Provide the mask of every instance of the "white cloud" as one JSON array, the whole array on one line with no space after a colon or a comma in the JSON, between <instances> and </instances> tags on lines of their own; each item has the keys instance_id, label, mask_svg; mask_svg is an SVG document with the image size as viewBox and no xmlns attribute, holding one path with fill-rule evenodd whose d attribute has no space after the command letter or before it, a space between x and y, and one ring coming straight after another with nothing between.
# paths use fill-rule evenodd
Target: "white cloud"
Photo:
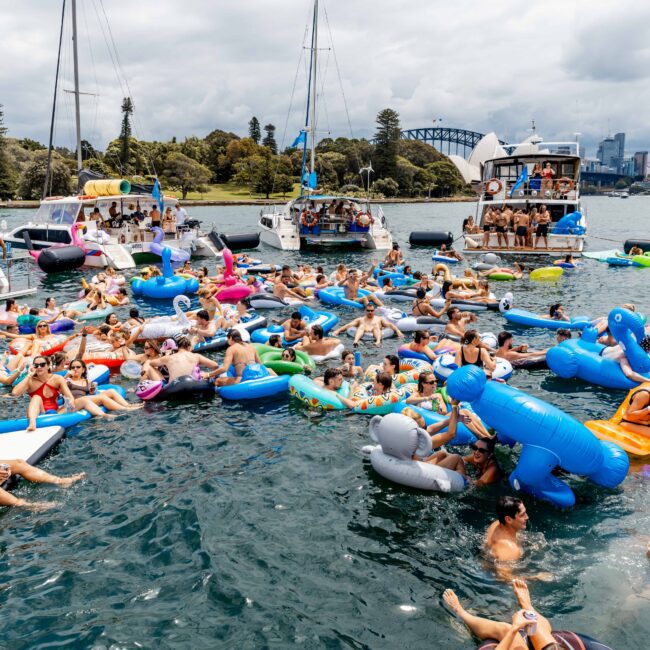
<instances>
[{"instance_id":1,"label":"white cloud","mask_svg":"<svg viewBox=\"0 0 650 650\"><path fill-rule=\"evenodd\" d=\"M355 135L372 136L376 112L388 106L400 111L403 128L430 126L432 118L442 118L442 125L496 133L512 140L524 138L533 117L546 139L568 139L578 130L593 154L596 142L609 130L627 132L629 150L649 146L638 108L650 102L647 27L650 10L628 0L552 0L524 3L518 0L484 3L473 0L407 0L401 3L385 0L320 0L327 11ZM191 135L203 136L216 127L245 135L248 119L255 113L263 124L273 122L282 136L298 60L311 10L311 0L138 0L102 0L137 111L136 136L160 140ZM0 4L3 37L0 41L0 95L11 136L47 139L61 3L50 0L13 0ZM102 150L119 131L121 101L126 91L119 84L97 16L102 14L101 0L78 0L82 90L100 95L82 98L84 137ZM334 135L350 135L332 53L324 49L320 55L326 101L320 104L320 129ZM56 144L73 147L72 96L64 94L60 103ZM302 62L286 139L293 139L302 122L306 78ZM69 24L65 32L63 88L71 88L72 74ZM329 47L328 21L321 19L321 47Z\"/></svg>"}]
</instances>

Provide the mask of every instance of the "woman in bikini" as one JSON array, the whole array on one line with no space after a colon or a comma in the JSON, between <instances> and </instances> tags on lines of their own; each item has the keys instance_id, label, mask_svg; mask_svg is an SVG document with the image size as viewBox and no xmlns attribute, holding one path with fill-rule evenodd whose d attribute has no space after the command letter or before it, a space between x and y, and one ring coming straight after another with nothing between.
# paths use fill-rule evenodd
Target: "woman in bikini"
<instances>
[{"instance_id":1,"label":"woman in bikini","mask_svg":"<svg viewBox=\"0 0 650 650\"><path fill-rule=\"evenodd\" d=\"M416 317L423 316L430 316L436 318L441 318L445 313L451 304L451 299L448 299L443 306L440 311L435 311L426 297L426 293L424 289L418 288L416 292L416 299L413 304L411 314Z\"/></svg>"},{"instance_id":2,"label":"woman in bikini","mask_svg":"<svg viewBox=\"0 0 650 650\"><path fill-rule=\"evenodd\" d=\"M489 378L496 367L496 365L485 348L479 347L480 341L479 333L475 330L471 329L466 331L461 339L461 346L456 355L455 362L457 366L475 365L483 370Z\"/></svg>"},{"instance_id":3,"label":"woman in bikini","mask_svg":"<svg viewBox=\"0 0 650 650\"><path fill-rule=\"evenodd\" d=\"M97 392L97 384L88 380L86 362L76 358L70 365L70 369L65 378L69 389L74 399L76 409L84 408L94 416L101 417L107 417L100 407L105 407L108 411L125 410L135 410L143 407L145 403L135 404L130 404L114 389Z\"/></svg>"},{"instance_id":4,"label":"woman in bikini","mask_svg":"<svg viewBox=\"0 0 650 650\"><path fill-rule=\"evenodd\" d=\"M632 395L620 423L621 427L627 430L641 435L650 438L650 391L646 388L638 388Z\"/></svg>"},{"instance_id":5,"label":"woman in bikini","mask_svg":"<svg viewBox=\"0 0 650 650\"><path fill-rule=\"evenodd\" d=\"M62 376L50 374L49 362L46 357L40 355L35 357L27 375L12 391L12 395L19 396L27 392L30 398L27 413L29 422L27 430L33 432L36 428L36 419L39 415L51 412L56 413L59 409L58 400L60 393L67 399L71 410L75 411L74 398Z\"/></svg>"}]
</instances>

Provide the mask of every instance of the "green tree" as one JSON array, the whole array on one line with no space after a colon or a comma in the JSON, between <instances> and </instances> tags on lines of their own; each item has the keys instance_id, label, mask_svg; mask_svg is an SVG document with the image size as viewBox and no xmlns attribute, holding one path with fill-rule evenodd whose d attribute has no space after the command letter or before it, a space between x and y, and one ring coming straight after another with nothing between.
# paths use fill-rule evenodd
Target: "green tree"
<instances>
[{"instance_id":1,"label":"green tree","mask_svg":"<svg viewBox=\"0 0 650 650\"><path fill-rule=\"evenodd\" d=\"M265 134L266 134L262 142L262 146L269 148L273 154L277 154L277 144L275 138L275 132L276 128L273 124L269 123L264 128Z\"/></svg>"},{"instance_id":2,"label":"green tree","mask_svg":"<svg viewBox=\"0 0 650 650\"><path fill-rule=\"evenodd\" d=\"M446 196L454 194L460 191L464 184L462 178L455 165L447 159L436 162L426 165L427 170L432 173L435 179L436 195L441 196Z\"/></svg>"},{"instance_id":3,"label":"green tree","mask_svg":"<svg viewBox=\"0 0 650 650\"><path fill-rule=\"evenodd\" d=\"M20 179L20 193L23 199L37 199L41 197L46 175L47 165L47 151L37 151L31 163L27 165ZM71 172L69 167L61 156L53 152L51 164L50 187L47 195L69 195L71 190Z\"/></svg>"},{"instance_id":4,"label":"green tree","mask_svg":"<svg viewBox=\"0 0 650 650\"><path fill-rule=\"evenodd\" d=\"M47 148L43 145L39 142L29 138L24 138L17 141L20 146L24 149L30 151L34 151L43 150Z\"/></svg>"},{"instance_id":5,"label":"green tree","mask_svg":"<svg viewBox=\"0 0 650 650\"><path fill-rule=\"evenodd\" d=\"M179 151L185 155L201 164L206 165L209 159L209 146L204 140L200 139L195 136L192 136L185 139L185 141L178 146Z\"/></svg>"},{"instance_id":6,"label":"green tree","mask_svg":"<svg viewBox=\"0 0 650 650\"><path fill-rule=\"evenodd\" d=\"M7 146L6 139L6 134L8 129L4 126L4 114L2 105L0 105L0 199L10 199L14 197L17 183L17 172L15 167L6 150Z\"/></svg>"},{"instance_id":7,"label":"green tree","mask_svg":"<svg viewBox=\"0 0 650 650\"><path fill-rule=\"evenodd\" d=\"M84 168L103 175L109 177L113 174L113 170L106 164L101 160L97 158L89 158L84 161Z\"/></svg>"},{"instance_id":8,"label":"green tree","mask_svg":"<svg viewBox=\"0 0 650 650\"><path fill-rule=\"evenodd\" d=\"M446 159L446 157L429 144L416 140L400 140L398 144L398 154L417 167L424 167L428 164Z\"/></svg>"},{"instance_id":9,"label":"green tree","mask_svg":"<svg viewBox=\"0 0 650 650\"><path fill-rule=\"evenodd\" d=\"M373 158L373 165L378 178L383 178L390 177L394 179L397 175L397 158L398 154L401 128L400 125L399 114L393 110L388 108L379 112L376 119L377 129L375 136L375 150Z\"/></svg>"},{"instance_id":10,"label":"green tree","mask_svg":"<svg viewBox=\"0 0 650 650\"><path fill-rule=\"evenodd\" d=\"M133 137L130 137L128 143L128 158L125 165L122 156L124 144L121 138L115 139L108 144L103 159L105 163L114 169L116 173L126 176L133 174L138 175L149 173L152 171L149 167L146 154L150 143L141 143Z\"/></svg>"},{"instance_id":11,"label":"green tree","mask_svg":"<svg viewBox=\"0 0 650 650\"><path fill-rule=\"evenodd\" d=\"M381 179L375 181L372 187L372 190L390 198L397 196L399 189L399 184L393 179L389 177Z\"/></svg>"},{"instance_id":12,"label":"green tree","mask_svg":"<svg viewBox=\"0 0 650 650\"><path fill-rule=\"evenodd\" d=\"M283 194L283 198L286 198L287 193L293 192L294 186L294 179L289 174L281 173L277 175L275 182L275 191Z\"/></svg>"},{"instance_id":13,"label":"green tree","mask_svg":"<svg viewBox=\"0 0 650 650\"><path fill-rule=\"evenodd\" d=\"M169 155L165 163L164 170L162 176L166 184L175 189L181 190L182 199L186 199L188 192L193 191L205 192L205 185L209 182L211 174L210 169L185 155L179 152L174 152Z\"/></svg>"},{"instance_id":14,"label":"green tree","mask_svg":"<svg viewBox=\"0 0 650 650\"><path fill-rule=\"evenodd\" d=\"M615 182L615 189L626 189L631 185L632 181L633 180L628 177L624 177L626 178L621 178Z\"/></svg>"},{"instance_id":15,"label":"green tree","mask_svg":"<svg viewBox=\"0 0 650 650\"><path fill-rule=\"evenodd\" d=\"M216 183L221 183L229 181L235 171L231 163L226 157L226 150L229 143L233 141L239 140L239 136L233 133L216 129L206 136L205 141L208 145L209 150L207 164L212 173L212 181Z\"/></svg>"},{"instance_id":16,"label":"green tree","mask_svg":"<svg viewBox=\"0 0 650 650\"><path fill-rule=\"evenodd\" d=\"M261 130L260 123L257 117L253 116L248 124L249 128L249 138L254 141L255 144L259 144L261 139Z\"/></svg>"},{"instance_id":17,"label":"green tree","mask_svg":"<svg viewBox=\"0 0 650 650\"><path fill-rule=\"evenodd\" d=\"M130 173L130 146L132 134L130 119L130 117L133 111L133 106L131 98L127 97L123 99L121 108L122 112L122 118L121 129L119 138L120 144L120 159L124 173Z\"/></svg>"},{"instance_id":18,"label":"green tree","mask_svg":"<svg viewBox=\"0 0 650 650\"><path fill-rule=\"evenodd\" d=\"M82 161L84 161L91 158L95 159L99 159L100 155L88 141L82 139L81 143ZM74 155L76 160L76 149Z\"/></svg>"}]
</instances>

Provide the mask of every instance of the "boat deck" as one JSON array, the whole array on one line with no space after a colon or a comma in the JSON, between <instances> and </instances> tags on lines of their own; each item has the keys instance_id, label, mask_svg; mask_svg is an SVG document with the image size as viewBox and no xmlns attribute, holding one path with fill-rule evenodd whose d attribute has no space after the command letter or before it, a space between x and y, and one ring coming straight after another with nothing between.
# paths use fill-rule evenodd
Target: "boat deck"
<instances>
[{"instance_id":1,"label":"boat deck","mask_svg":"<svg viewBox=\"0 0 650 650\"><path fill-rule=\"evenodd\" d=\"M462 250L462 255L480 255L488 253L493 253L503 255L548 256L558 257L570 254L576 257L580 257L583 251L565 247L559 248L550 247L548 248L536 247L538 248L528 247L518 248L510 247L509 248L490 246L485 248L466 248Z\"/></svg>"}]
</instances>

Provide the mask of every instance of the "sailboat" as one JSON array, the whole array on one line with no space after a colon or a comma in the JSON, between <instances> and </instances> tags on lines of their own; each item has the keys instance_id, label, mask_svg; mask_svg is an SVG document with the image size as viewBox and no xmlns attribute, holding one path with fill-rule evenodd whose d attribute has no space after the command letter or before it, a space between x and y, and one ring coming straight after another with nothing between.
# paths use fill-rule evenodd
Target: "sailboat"
<instances>
[{"instance_id":1,"label":"sailboat","mask_svg":"<svg viewBox=\"0 0 650 650\"><path fill-rule=\"evenodd\" d=\"M269 212L262 210L258 224L261 242L283 250L298 250L308 247L339 247L377 249L390 249L393 243L386 219L380 206L371 206L369 199L321 194L315 165L316 155L318 39L319 1L315 0L313 10L308 89L306 107L305 124L292 146L303 145L303 154L300 196L286 203L280 210ZM371 166L362 170L368 172L368 185L372 170Z\"/></svg>"},{"instance_id":2,"label":"sailboat","mask_svg":"<svg viewBox=\"0 0 650 650\"><path fill-rule=\"evenodd\" d=\"M150 213L156 205L162 215L166 206L174 207L178 199L162 195L157 181L151 189L144 187L133 188L125 179L97 181L97 175L82 169L82 162L79 75L77 41L76 0L71 0L77 157L77 170L80 181L86 176L92 179L80 186L78 195L44 197L33 220L1 235L13 248L36 250L74 243L79 226L84 230L83 247L85 251L85 265L93 267L124 269L135 267L137 263L160 261L160 244L176 250L178 258L201 257L217 257L221 255L212 235L206 235L199 230L199 221L187 220L184 225L169 232L151 231L149 215L143 221L137 216ZM56 85L52 120L56 104ZM53 147L50 136L50 152Z\"/></svg>"}]
</instances>

